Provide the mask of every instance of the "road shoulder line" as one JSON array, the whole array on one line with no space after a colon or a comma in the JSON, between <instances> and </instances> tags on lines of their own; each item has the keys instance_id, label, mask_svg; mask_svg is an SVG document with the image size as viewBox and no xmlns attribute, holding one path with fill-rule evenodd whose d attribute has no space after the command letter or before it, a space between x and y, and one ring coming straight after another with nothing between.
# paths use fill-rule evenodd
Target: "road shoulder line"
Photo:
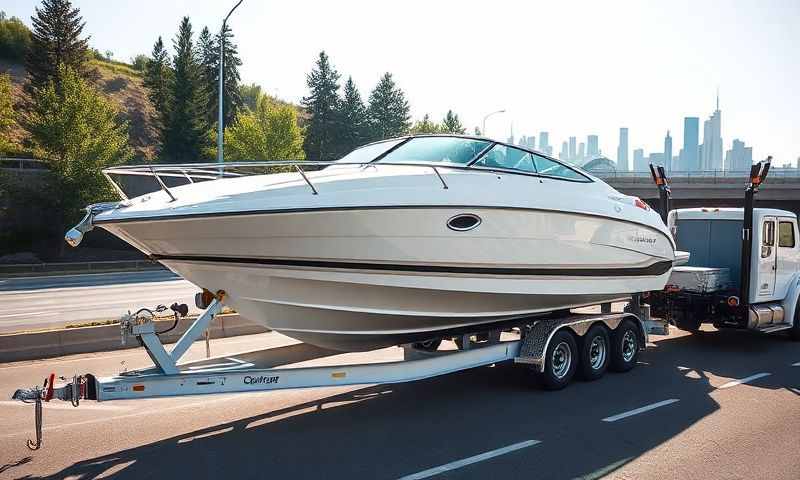
<instances>
[{"instance_id":1,"label":"road shoulder line","mask_svg":"<svg viewBox=\"0 0 800 480\"><path fill-rule=\"evenodd\" d=\"M635 409L628 411L602 419L602 421L607 422L613 422L632 416L647 412L651 410L678 402L680 400L675 398L665 400L651 404Z\"/></svg>"}]
</instances>

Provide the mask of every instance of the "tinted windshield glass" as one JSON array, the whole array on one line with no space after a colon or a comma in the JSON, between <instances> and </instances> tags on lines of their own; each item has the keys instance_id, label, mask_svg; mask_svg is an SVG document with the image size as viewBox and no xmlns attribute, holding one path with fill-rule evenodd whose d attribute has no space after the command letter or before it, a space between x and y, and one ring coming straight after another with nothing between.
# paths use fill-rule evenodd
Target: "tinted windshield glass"
<instances>
[{"instance_id":1,"label":"tinted windshield glass","mask_svg":"<svg viewBox=\"0 0 800 480\"><path fill-rule=\"evenodd\" d=\"M576 171L566 166L544 157L538 155L534 155L535 170L540 174L543 175L587 182L590 180Z\"/></svg>"},{"instance_id":2,"label":"tinted windshield glass","mask_svg":"<svg viewBox=\"0 0 800 480\"><path fill-rule=\"evenodd\" d=\"M337 162L350 163L366 163L370 162L385 152L404 140L405 139L396 139L372 144L361 147L354 150L337 161Z\"/></svg>"},{"instance_id":3,"label":"tinted windshield glass","mask_svg":"<svg viewBox=\"0 0 800 480\"><path fill-rule=\"evenodd\" d=\"M417 137L410 140L385 156L379 162L401 163L406 162L440 162L465 165L474 158L491 143L487 141L453 137Z\"/></svg>"},{"instance_id":4,"label":"tinted windshield glass","mask_svg":"<svg viewBox=\"0 0 800 480\"><path fill-rule=\"evenodd\" d=\"M535 173L533 158L531 154L525 151L510 147L501 144L497 144L477 161L474 165L489 168L498 168L518 170L531 173Z\"/></svg>"}]
</instances>

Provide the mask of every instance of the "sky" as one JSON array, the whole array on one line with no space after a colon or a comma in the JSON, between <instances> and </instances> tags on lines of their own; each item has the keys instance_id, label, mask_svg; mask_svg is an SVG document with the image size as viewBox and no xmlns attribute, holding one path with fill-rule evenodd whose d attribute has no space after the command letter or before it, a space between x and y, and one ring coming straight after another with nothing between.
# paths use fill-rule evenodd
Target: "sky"
<instances>
[{"instance_id":1,"label":"sky","mask_svg":"<svg viewBox=\"0 0 800 480\"><path fill-rule=\"evenodd\" d=\"M245 0L229 20L239 46L242 81L259 83L267 92L296 103L307 93L305 80L321 49L326 51L344 80L351 75L365 98L386 70L406 93L415 120L427 113L437 120L452 108L471 132L490 111L507 110L488 119L486 135L505 140L512 128L516 137L549 131L555 154L568 136L577 136L580 143L590 134L598 134L602 153L615 160L620 126L630 128L630 149L644 148L646 153L663 151L665 131L671 130L675 154L682 143L683 116L697 116L702 121L711 116L719 88L723 140L726 151L735 137L754 147L754 160L773 154L776 164L796 163L800 153L800 0L530 1L407 1L401 2L359 1ZM149 53L159 35L170 45L182 17L188 15L197 33L205 26L216 31L235 0L184 0L73 0L85 19L91 45L101 51L111 50L117 60L127 60L139 53ZM0 9L29 23L36 1L4 0Z\"/></svg>"}]
</instances>

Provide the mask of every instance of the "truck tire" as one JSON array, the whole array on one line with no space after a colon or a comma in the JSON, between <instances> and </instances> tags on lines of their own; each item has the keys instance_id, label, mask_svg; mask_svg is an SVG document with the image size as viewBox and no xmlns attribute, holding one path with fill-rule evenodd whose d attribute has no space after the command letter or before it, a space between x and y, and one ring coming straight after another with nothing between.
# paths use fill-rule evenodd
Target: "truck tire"
<instances>
[{"instance_id":1,"label":"truck tire","mask_svg":"<svg viewBox=\"0 0 800 480\"><path fill-rule=\"evenodd\" d=\"M630 320L624 320L612 334L612 343L610 363L609 367L614 371L619 372L626 372L630 370L635 366L638 359L640 344L639 332L635 324Z\"/></svg>"},{"instance_id":2,"label":"truck tire","mask_svg":"<svg viewBox=\"0 0 800 480\"><path fill-rule=\"evenodd\" d=\"M436 338L414 343L412 347L419 350L428 351L437 351L442 342L442 338Z\"/></svg>"},{"instance_id":3,"label":"truck tire","mask_svg":"<svg viewBox=\"0 0 800 480\"><path fill-rule=\"evenodd\" d=\"M610 337L606 327L600 324L597 324L592 326L582 338L580 354L579 369L580 375L583 380L590 381L596 380L602 377L606 371L608 367L611 354L611 346Z\"/></svg>"},{"instance_id":4,"label":"truck tire","mask_svg":"<svg viewBox=\"0 0 800 480\"><path fill-rule=\"evenodd\" d=\"M794 315L793 327L789 331L789 335L792 340L796 341L800 341L800 298L799 298L796 305Z\"/></svg>"},{"instance_id":5,"label":"truck tire","mask_svg":"<svg viewBox=\"0 0 800 480\"><path fill-rule=\"evenodd\" d=\"M552 390L558 390L567 386L574 375L579 361L579 353L576 340L572 333L563 329L556 332L552 337L548 346L545 358L545 366L544 370L540 375L541 383L545 389Z\"/></svg>"}]
</instances>

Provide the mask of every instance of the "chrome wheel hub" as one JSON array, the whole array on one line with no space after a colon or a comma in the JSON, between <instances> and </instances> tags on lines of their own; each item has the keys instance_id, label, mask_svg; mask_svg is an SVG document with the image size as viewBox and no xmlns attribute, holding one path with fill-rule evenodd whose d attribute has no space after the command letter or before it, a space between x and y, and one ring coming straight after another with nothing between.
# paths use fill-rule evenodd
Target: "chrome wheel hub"
<instances>
[{"instance_id":1,"label":"chrome wheel hub","mask_svg":"<svg viewBox=\"0 0 800 480\"><path fill-rule=\"evenodd\" d=\"M554 376L559 379L564 378L570 370L572 359L572 351L569 345L565 342L560 342L554 349L551 356L551 363Z\"/></svg>"},{"instance_id":2,"label":"chrome wheel hub","mask_svg":"<svg viewBox=\"0 0 800 480\"><path fill-rule=\"evenodd\" d=\"M622 355L623 359L627 362L631 360L635 355L637 348L637 341L635 333L631 330L627 330L624 335L622 339Z\"/></svg>"},{"instance_id":3,"label":"chrome wheel hub","mask_svg":"<svg viewBox=\"0 0 800 480\"><path fill-rule=\"evenodd\" d=\"M592 369L596 370L600 369L604 365L607 354L607 346L603 336L595 336L591 342L589 350L589 362Z\"/></svg>"}]
</instances>

